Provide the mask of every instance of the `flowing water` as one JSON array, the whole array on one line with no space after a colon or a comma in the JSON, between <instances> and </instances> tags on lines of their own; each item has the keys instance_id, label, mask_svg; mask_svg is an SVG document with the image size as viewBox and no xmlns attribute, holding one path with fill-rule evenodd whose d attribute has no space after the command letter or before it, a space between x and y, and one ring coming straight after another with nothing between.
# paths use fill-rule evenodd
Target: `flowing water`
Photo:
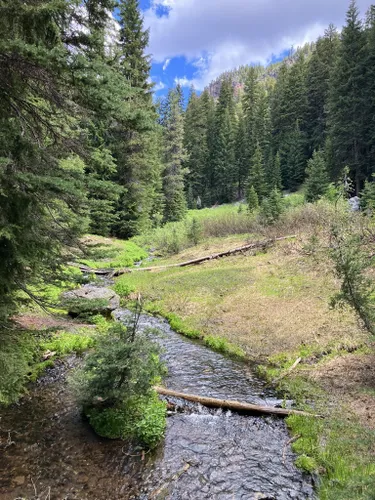
<instances>
[{"instance_id":1,"label":"flowing water","mask_svg":"<svg viewBox=\"0 0 375 500\"><path fill-rule=\"evenodd\" d=\"M155 453L146 455L126 444L98 438L82 418L75 404L66 381L66 374L79 362L74 356L58 364L32 387L28 396L17 405L3 411L0 426L1 435L0 478L0 500L9 500L17 498L110 500L117 499L193 499L304 500L314 498L311 480L295 468L285 424L281 419L246 416L224 411L212 411L197 405L174 401L185 410L169 415L165 440ZM269 393L265 392L264 384L254 376L247 366L212 351L173 332L164 320L142 315L139 328L156 328L162 333L154 338L163 346L169 373L164 383L168 388L200 395L273 405L279 402ZM117 319L125 321L129 313L125 311L117 311Z\"/></svg>"}]
</instances>

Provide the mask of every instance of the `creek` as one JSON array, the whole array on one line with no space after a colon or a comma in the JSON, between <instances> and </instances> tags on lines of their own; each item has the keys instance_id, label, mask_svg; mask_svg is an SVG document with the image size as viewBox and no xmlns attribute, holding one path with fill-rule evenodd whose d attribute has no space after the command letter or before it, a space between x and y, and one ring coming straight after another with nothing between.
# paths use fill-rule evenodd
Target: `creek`
<instances>
[{"instance_id":1,"label":"creek","mask_svg":"<svg viewBox=\"0 0 375 500\"><path fill-rule=\"evenodd\" d=\"M73 398L67 382L67 374L81 361L73 356L59 362L31 387L28 395L17 404L2 411L0 420L2 442L9 442L0 452L0 500L13 500L17 498L54 499L59 500L88 499L93 500L136 499L141 500L156 499L269 500L314 499L312 480L294 466L295 456L290 449L288 432L283 420L271 417L247 416L219 410L210 410L201 406L174 400L183 411L169 414L165 439L154 453L146 454L124 442L101 439L94 434L87 422L83 420ZM164 320L142 314L138 327L158 329L155 339L164 349L163 357L168 367L168 375L163 383L170 389L205 396L271 405L281 403L265 387L246 364L232 360L174 332ZM115 313L119 321L126 321L129 311L120 310Z\"/></svg>"}]
</instances>

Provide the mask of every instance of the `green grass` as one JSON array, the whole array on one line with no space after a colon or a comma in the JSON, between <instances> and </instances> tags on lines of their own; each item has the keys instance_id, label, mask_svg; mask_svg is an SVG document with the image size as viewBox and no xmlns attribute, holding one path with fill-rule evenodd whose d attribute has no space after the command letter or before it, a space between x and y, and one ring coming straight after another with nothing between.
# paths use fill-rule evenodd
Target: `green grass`
<instances>
[{"instance_id":1,"label":"green grass","mask_svg":"<svg viewBox=\"0 0 375 500\"><path fill-rule=\"evenodd\" d=\"M56 356L60 357L72 353L81 354L88 349L94 346L95 340L91 332L88 330L82 328L79 333L60 332L53 334L51 338L40 343L40 349L43 351L48 351L55 352Z\"/></svg>"},{"instance_id":2,"label":"green grass","mask_svg":"<svg viewBox=\"0 0 375 500\"><path fill-rule=\"evenodd\" d=\"M374 500L375 474L374 456L375 444L375 431L362 426L350 412L341 401L335 400L316 383L309 379L304 371L307 368L303 367L277 384L280 395L286 399L293 399L298 407L313 414L321 414L325 418L306 417L295 415L287 417L286 422L293 436L297 438L292 445L293 451L297 454L296 465L303 470L310 473L317 473L321 476L318 490L319 500ZM271 365L260 370L267 380L272 380L290 366L292 362L290 355L281 354L273 357Z\"/></svg>"},{"instance_id":3,"label":"green grass","mask_svg":"<svg viewBox=\"0 0 375 500\"><path fill-rule=\"evenodd\" d=\"M152 314L161 316L165 318L169 323L171 327L175 332L183 335L189 338L194 339L198 339L202 338L202 334L190 326L187 321L185 321L176 314L171 312L166 311L156 303L152 303L148 302L145 306L146 311Z\"/></svg>"},{"instance_id":4,"label":"green grass","mask_svg":"<svg viewBox=\"0 0 375 500\"><path fill-rule=\"evenodd\" d=\"M94 259L81 259L79 262L93 269L120 268L131 267L137 262L147 257L147 252L139 246L134 241L129 241L113 240L113 244L102 244L91 248L91 252L93 255Z\"/></svg>"},{"instance_id":5,"label":"green grass","mask_svg":"<svg viewBox=\"0 0 375 500\"><path fill-rule=\"evenodd\" d=\"M222 337L218 336L209 335L204 337L203 341L205 345L214 350L221 353L227 354L227 355L241 359L246 359L246 354L244 350L238 346L230 342L226 339Z\"/></svg>"}]
</instances>

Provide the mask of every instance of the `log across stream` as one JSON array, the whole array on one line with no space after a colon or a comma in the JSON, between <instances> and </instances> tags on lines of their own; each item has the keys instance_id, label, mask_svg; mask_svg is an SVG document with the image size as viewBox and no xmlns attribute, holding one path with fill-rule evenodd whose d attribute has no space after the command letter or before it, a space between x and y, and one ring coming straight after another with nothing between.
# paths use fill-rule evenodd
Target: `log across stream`
<instances>
[{"instance_id":1,"label":"log across stream","mask_svg":"<svg viewBox=\"0 0 375 500\"><path fill-rule=\"evenodd\" d=\"M249 416L219 409L210 409L195 403L176 398L168 398L183 410L169 415L165 440L153 454L145 454L126 443L99 439L82 418L69 389L66 377L77 362L73 356L51 368L19 404L1 412L0 433L2 448L0 455L0 500L12 500L18 498L106 500L110 499L234 500L245 499L304 500L314 498L312 481L294 466L295 457L288 444L290 438L283 420L275 417ZM165 350L164 358L169 370L164 384L169 390L223 400L231 398L239 402L274 407L281 403L245 365L214 352L173 332L164 320L143 315L140 322L140 328L157 328L160 334L153 334ZM118 311L117 318L124 322L129 314L125 311Z\"/></svg>"}]
</instances>

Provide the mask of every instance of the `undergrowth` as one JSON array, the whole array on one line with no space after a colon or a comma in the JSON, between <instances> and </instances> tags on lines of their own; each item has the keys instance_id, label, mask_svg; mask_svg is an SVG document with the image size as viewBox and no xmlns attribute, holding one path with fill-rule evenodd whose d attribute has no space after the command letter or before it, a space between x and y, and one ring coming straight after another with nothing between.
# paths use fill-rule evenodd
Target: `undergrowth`
<instances>
[{"instance_id":1,"label":"undergrowth","mask_svg":"<svg viewBox=\"0 0 375 500\"><path fill-rule=\"evenodd\" d=\"M120 268L131 267L136 263L147 257L147 252L139 246L134 241L129 241L113 240L113 244L103 244L92 248L88 247L88 258L81 259L79 262L93 269Z\"/></svg>"}]
</instances>

